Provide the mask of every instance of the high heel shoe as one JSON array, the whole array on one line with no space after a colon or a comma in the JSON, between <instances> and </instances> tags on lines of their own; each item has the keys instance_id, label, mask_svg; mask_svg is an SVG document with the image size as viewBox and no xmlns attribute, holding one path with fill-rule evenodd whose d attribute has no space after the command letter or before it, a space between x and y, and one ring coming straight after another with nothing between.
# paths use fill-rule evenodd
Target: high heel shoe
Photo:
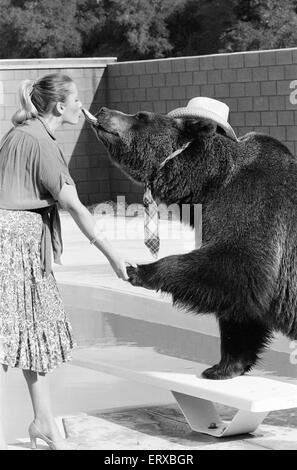
<instances>
[{"instance_id":1,"label":"high heel shoe","mask_svg":"<svg viewBox=\"0 0 297 470\"><path fill-rule=\"evenodd\" d=\"M29 427L28 431L31 443L31 449L37 449L37 439L41 439L42 440L49 446L50 450L76 450L78 446L75 444L64 439L54 441L50 439L42 433L40 431L34 422L32 422Z\"/></svg>"}]
</instances>

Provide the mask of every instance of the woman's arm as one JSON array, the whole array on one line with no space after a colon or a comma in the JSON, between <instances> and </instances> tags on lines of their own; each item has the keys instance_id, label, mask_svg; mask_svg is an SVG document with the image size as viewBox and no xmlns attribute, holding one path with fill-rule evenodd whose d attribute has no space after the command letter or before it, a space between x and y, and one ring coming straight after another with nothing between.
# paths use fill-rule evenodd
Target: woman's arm
<instances>
[{"instance_id":1,"label":"woman's arm","mask_svg":"<svg viewBox=\"0 0 297 470\"><path fill-rule=\"evenodd\" d=\"M94 245L105 255L117 275L122 279L127 280L128 278L126 271L126 264L136 266L135 262L130 262L118 253L110 244L106 239L97 238L95 232L95 220L86 207L80 202L75 186L64 183L58 197L58 201L62 208L68 211L84 235L91 241L95 239Z\"/></svg>"}]
</instances>

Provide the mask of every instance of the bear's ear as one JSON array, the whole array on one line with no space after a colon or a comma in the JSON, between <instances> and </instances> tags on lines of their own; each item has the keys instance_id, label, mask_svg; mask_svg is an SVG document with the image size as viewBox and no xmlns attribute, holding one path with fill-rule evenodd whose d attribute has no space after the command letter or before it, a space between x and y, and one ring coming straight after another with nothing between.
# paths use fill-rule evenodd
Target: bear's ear
<instances>
[{"instance_id":1,"label":"bear's ear","mask_svg":"<svg viewBox=\"0 0 297 470\"><path fill-rule=\"evenodd\" d=\"M201 118L174 118L177 124L179 129L188 137L193 139L203 135L203 136L210 135L214 134L216 132L217 126L213 121L207 119Z\"/></svg>"}]
</instances>

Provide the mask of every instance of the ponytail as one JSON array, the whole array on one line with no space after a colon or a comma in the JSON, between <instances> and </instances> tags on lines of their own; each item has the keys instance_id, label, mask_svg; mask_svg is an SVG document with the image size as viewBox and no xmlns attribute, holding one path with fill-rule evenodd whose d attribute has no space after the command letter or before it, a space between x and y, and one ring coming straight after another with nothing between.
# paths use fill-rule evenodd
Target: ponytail
<instances>
[{"instance_id":1,"label":"ponytail","mask_svg":"<svg viewBox=\"0 0 297 470\"><path fill-rule=\"evenodd\" d=\"M74 82L69 76L58 73L48 75L44 76L34 81L30 80L26 80L21 83L18 94L19 94L19 108L13 116L12 121L14 125L18 125L29 119L35 118L39 115L42 116L51 111L56 102L64 102L71 91L70 85Z\"/></svg>"},{"instance_id":2,"label":"ponytail","mask_svg":"<svg viewBox=\"0 0 297 470\"><path fill-rule=\"evenodd\" d=\"M12 117L12 124L17 125L21 124L26 120L34 118L38 116L38 112L36 108L33 104L31 98L32 93L34 88L34 81L30 80L24 80L20 85L18 92L19 108Z\"/></svg>"}]
</instances>

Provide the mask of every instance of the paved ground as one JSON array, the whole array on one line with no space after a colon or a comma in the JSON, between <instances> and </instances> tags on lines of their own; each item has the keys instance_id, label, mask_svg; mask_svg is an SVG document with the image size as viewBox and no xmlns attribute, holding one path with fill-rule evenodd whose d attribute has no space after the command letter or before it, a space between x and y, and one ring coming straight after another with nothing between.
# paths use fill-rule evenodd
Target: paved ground
<instances>
[{"instance_id":1,"label":"paved ground","mask_svg":"<svg viewBox=\"0 0 297 470\"><path fill-rule=\"evenodd\" d=\"M63 423L69 440L78 446L78 450L172 450L176 451L215 450L297 450L297 430L287 427L281 428L269 425L261 425L255 433L248 435L220 439L191 431L184 418L176 406L172 405L165 406L141 406L126 408L106 410L102 412L97 412L63 417ZM21 439L11 445L10 450L30 450L30 445L28 439ZM40 440L37 448L42 451L47 449L46 445Z\"/></svg>"},{"instance_id":2,"label":"paved ground","mask_svg":"<svg viewBox=\"0 0 297 470\"><path fill-rule=\"evenodd\" d=\"M212 449L262 450L267 449L297 449L297 410L293 409L271 413L255 435L243 436L221 440L204 435L192 432L174 403L169 392L150 387L71 365L66 365L54 373L52 380L53 388L53 399L55 411L62 418L66 434L84 449L173 449L177 450ZM82 283L101 286L133 292L133 287L115 277L105 258L89 244L67 214L62 214L62 225L64 240L63 266L55 266L55 274L58 282ZM152 260L143 244L141 228L141 223L132 218L117 220L117 226L110 220L106 223L107 234L117 248L136 261ZM29 401L26 397L21 416L17 406L7 408L13 423L8 431L12 450L29 449L29 443L26 437L19 439L19 436L26 436L24 422L28 422L31 414ZM161 256L188 251L194 248L194 235L188 230L180 232L179 226L175 223L171 235L161 245ZM16 404L23 396L25 389L19 375L14 371L11 375L8 391L10 402ZM224 419L230 419L234 413L230 408L220 406L219 411ZM156 294L143 290L145 296L155 296ZM162 221L162 228L166 230L166 224Z\"/></svg>"}]
</instances>

